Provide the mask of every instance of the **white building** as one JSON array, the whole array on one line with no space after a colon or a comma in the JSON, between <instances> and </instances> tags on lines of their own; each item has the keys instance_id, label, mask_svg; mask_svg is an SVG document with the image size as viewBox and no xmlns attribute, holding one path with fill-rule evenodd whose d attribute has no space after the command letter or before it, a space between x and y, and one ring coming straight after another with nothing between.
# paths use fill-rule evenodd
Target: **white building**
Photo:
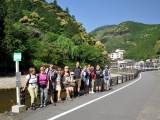
<instances>
[{"instance_id":1,"label":"white building","mask_svg":"<svg viewBox=\"0 0 160 120\"><path fill-rule=\"evenodd\" d=\"M122 59L123 59L123 51L125 50L121 47L116 47L118 48L114 51L109 52L109 54L108 54L111 59L111 60L115 60L119 58Z\"/></svg>"}]
</instances>

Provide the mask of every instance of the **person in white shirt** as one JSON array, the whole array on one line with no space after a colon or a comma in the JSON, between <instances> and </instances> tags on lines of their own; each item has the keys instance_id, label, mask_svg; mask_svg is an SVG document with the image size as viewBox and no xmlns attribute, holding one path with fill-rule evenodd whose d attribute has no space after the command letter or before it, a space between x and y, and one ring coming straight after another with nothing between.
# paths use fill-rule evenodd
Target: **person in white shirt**
<instances>
[{"instance_id":1,"label":"person in white shirt","mask_svg":"<svg viewBox=\"0 0 160 120\"><path fill-rule=\"evenodd\" d=\"M35 68L30 68L29 71L30 75L29 73L26 77L26 81L23 89L22 90L24 91L26 87L27 86L28 86L28 90L30 94L31 98L31 104L30 109L32 110L36 110L35 103L36 103L38 91L37 78L35 74Z\"/></svg>"},{"instance_id":2,"label":"person in white shirt","mask_svg":"<svg viewBox=\"0 0 160 120\"><path fill-rule=\"evenodd\" d=\"M105 91L108 91L109 89L109 82L111 78L112 80L110 69L108 69L108 65L106 65L105 68L105 70L103 70L104 82L104 87ZM107 88L106 89L106 87L107 87Z\"/></svg>"}]
</instances>

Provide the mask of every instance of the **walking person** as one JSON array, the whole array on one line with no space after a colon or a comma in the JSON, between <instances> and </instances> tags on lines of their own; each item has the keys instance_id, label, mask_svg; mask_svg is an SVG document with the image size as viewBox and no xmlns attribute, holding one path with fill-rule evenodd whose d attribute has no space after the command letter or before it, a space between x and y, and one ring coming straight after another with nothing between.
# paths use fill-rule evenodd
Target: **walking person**
<instances>
[{"instance_id":1,"label":"walking person","mask_svg":"<svg viewBox=\"0 0 160 120\"><path fill-rule=\"evenodd\" d=\"M40 108L45 107L46 107L46 101L48 96L49 84L48 76L44 73L45 69L45 67L41 67L40 69L40 73L37 75L37 79L39 88L40 96L39 95L40 101Z\"/></svg>"},{"instance_id":2,"label":"walking person","mask_svg":"<svg viewBox=\"0 0 160 120\"><path fill-rule=\"evenodd\" d=\"M35 74L35 68L30 68L29 71L29 73L26 77L26 81L23 89L22 90L24 91L27 85L28 89L28 91L31 97L31 104L30 109L32 110L36 110L35 104L36 104L37 97L38 91L37 78Z\"/></svg>"},{"instance_id":3,"label":"walking person","mask_svg":"<svg viewBox=\"0 0 160 120\"><path fill-rule=\"evenodd\" d=\"M46 68L45 72L48 76L49 82L49 91L51 104L54 106L56 105L54 101L53 100L53 96L52 98L53 94L53 89L55 92L56 83L57 71L52 67L54 67L54 63L55 62L51 61L50 66L49 68Z\"/></svg>"},{"instance_id":4,"label":"walking person","mask_svg":"<svg viewBox=\"0 0 160 120\"><path fill-rule=\"evenodd\" d=\"M104 90L107 91L109 90L109 83L110 79L112 79L110 70L108 69L108 65L106 65L105 68L105 70L103 70L104 82Z\"/></svg>"},{"instance_id":5,"label":"walking person","mask_svg":"<svg viewBox=\"0 0 160 120\"><path fill-rule=\"evenodd\" d=\"M79 65L79 62L76 62L76 66L72 68L72 72L74 72L74 76L76 83L77 88L76 90L76 86L74 90L75 90L75 94L74 94L76 98L77 94L76 96L76 91L78 91L78 97L80 97L80 91L81 83L82 75L82 71Z\"/></svg>"},{"instance_id":6,"label":"walking person","mask_svg":"<svg viewBox=\"0 0 160 120\"><path fill-rule=\"evenodd\" d=\"M91 65L89 63L86 70L86 75L85 88L84 94L87 94L87 92L90 80L91 69Z\"/></svg>"},{"instance_id":7,"label":"walking person","mask_svg":"<svg viewBox=\"0 0 160 120\"><path fill-rule=\"evenodd\" d=\"M61 93L62 79L62 73L61 68L58 68L57 72L58 72L56 80L56 89L58 92L58 103L62 103L65 102L61 100Z\"/></svg>"},{"instance_id":8,"label":"walking person","mask_svg":"<svg viewBox=\"0 0 160 120\"><path fill-rule=\"evenodd\" d=\"M70 75L69 68L70 67L66 66L64 68L63 78L62 79L63 85L66 90L66 94L67 94L66 100L72 100L70 101L74 100L70 97L70 94L72 90L72 89L69 84L70 80Z\"/></svg>"},{"instance_id":9,"label":"walking person","mask_svg":"<svg viewBox=\"0 0 160 120\"><path fill-rule=\"evenodd\" d=\"M91 68L90 78L89 87L89 93L94 93L94 89L95 77L94 67L92 65Z\"/></svg>"},{"instance_id":10,"label":"walking person","mask_svg":"<svg viewBox=\"0 0 160 120\"><path fill-rule=\"evenodd\" d=\"M102 75L102 70L101 70L99 65L96 66L95 75L95 83L96 89L96 93L98 93L98 88L99 90L99 94L101 91L102 81L101 77Z\"/></svg>"}]
</instances>

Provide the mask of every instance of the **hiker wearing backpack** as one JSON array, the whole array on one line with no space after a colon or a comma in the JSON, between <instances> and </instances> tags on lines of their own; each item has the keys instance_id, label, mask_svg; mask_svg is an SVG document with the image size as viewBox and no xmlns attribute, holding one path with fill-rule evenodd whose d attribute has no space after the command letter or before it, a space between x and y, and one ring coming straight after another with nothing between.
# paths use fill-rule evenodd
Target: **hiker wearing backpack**
<instances>
[{"instance_id":1,"label":"hiker wearing backpack","mask_svg":"<svg viewBox=\"0 0 160 120\"><path fill-rule=\"evenodd\" d=\"M45 69L45 67L41 67L40 69L40 73L37 75L37 79L39 88L40 96L39 94L40 102L40 108L45 107L46 107L46 102L48 94L49 86L49 82L47 74L44 73Z\"/></svg>"},{"instance_id":2,"label":"hiker wearing backpack","mask_svg":"<svg viewBox=\"0 0 160 120\"><path fill-rule=\"evenodd\" d=\"M50 100L52 105L55 106L56 105L54 101L53 100L53 96L52 98L53 94L53 89L55 91L56 86L56 82L57 72L53 67L54 67L54 63L55 62L51 61L50 66L49 68L46 68L45 72L48 76L49 82L49 86Z\"/></svg>"},{"instance_id":3,"label":"hiker wearing backpack","mask_svg":"<svg viewBox=\"0 0 160 120\"><path fill-rule=\"evenodd\" d=\"M110 69L108 69L108 65L106 65L105 68L105 70L103 70L104 82L104 90L107 91L109 90L109 82L111 78L112 80ZM106 87L107 85L107 89Z\"/></svg>"},{"instance_id":4,"label":"hiker wearing backpack","mask_svg":"<svg viewBox=\"0 0 160 120\"><path fill-rule=\"evenodd\" d=\"M28 91L31 97L31 104L30 109L32 110L36 110L35 103L36 103L38 91L37 78L35 74L35 68L30 68L29 71L30 75L29 73L26 77L26 81L23 89L22 90L24 91L27 85L28 89Z\"/></svg>"},{"instance_id":5,"label":"hiker wearing backpack","mask_svg":"<svg viewBox=\"0 0 160 120\"><path fill-rule=\"evenodd\" d=\"M79 86L77 88L79 98L80 96L80 91L82 76L82 71L79 65L79 62L76 62L76 66L72 68L72 72L74 72L74 78L76 82L76 86ZM76 94L76 87L75 87L74 91L75 89L74 97L78 96Z\"/></svg>"}]
</instances>

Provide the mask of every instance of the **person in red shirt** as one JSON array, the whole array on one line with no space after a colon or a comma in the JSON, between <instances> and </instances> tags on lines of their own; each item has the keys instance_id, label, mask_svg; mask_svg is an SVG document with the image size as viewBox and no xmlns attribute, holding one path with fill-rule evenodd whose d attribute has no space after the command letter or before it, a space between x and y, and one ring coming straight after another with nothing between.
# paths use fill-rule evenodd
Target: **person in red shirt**
<instances>
[{"instance_id":1,"label":"person in red shirt","mask_svg":"<svg viewBox=\"0 0 160 120\"><path fill-rule=\"evenodd\" d=\"M90 78L89 89L90 89L89 93L94 93L93 89L94 90L95 75L94 68L95 67L91 66L91 71Z\"/></svg>"}]
</instances>

